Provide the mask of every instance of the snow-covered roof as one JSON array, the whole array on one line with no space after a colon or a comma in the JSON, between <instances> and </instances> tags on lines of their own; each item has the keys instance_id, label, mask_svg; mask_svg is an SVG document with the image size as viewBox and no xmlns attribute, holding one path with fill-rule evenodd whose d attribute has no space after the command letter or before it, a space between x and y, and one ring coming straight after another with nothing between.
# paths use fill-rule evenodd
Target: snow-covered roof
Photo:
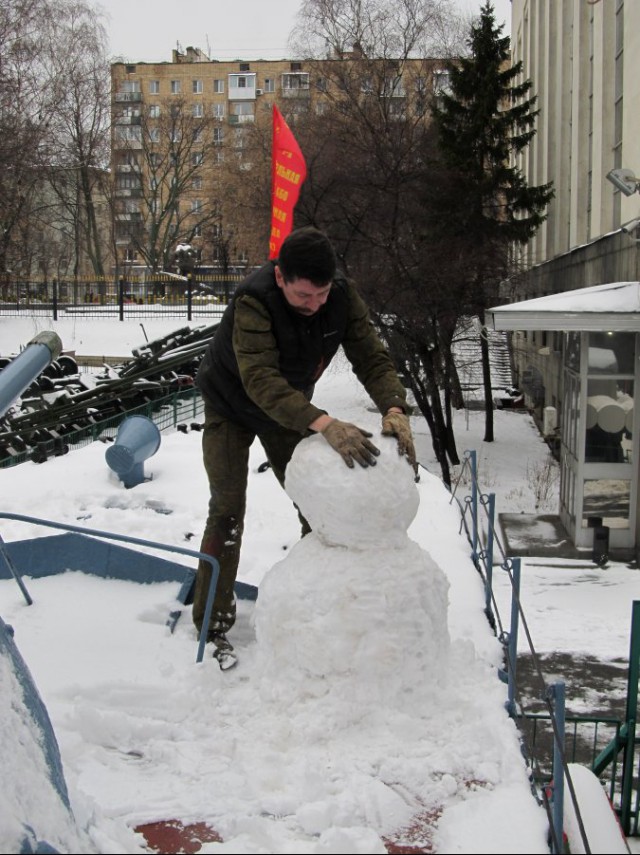
<instances>
[{"instance_id":1,"label":"snow-covered roof","mask_svg":"<svg viewBox=\"0 0 640 855\"><path fill-rule=\"evenodd\" d=\"M487 324L497 330L529 330L640 331L640 281L608 283L555 294L487 309Z\"/></svg>"}]
</instances>

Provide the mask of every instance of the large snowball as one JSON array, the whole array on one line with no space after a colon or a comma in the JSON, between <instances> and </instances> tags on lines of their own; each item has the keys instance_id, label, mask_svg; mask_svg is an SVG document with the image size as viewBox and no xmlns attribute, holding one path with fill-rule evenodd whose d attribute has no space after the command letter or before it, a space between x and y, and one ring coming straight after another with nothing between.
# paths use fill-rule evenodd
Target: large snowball
<instances>
[{"instance_id":1,"label":"large snowball","mask_svg":"<svg viewBox=\"0 0 640 855\"><path fill-rule=\"evenodd\" d=\"M417 511L419 496L409 464L398 455L395 440L381 440L381 454L375 467L350 469L319 435L301 442L287 469L286 488L314 530L293 547L286 558L272 567L262 579L254 616L257 640L257 663L262 697L292 704L312 697L337 699L343 719L360 716L375 703L377 709L429 704L438 684L444 683L448 661L448 582L442 570L420 546L410 539L406 531Z\"/></svg>"},{"instance_id":2,"label":"large snowball","mask_svg":"<svg viewBox=\"0 0 640 855\"><path fill-rule=\"evenodd\" d=\"M319 434L304 440L298 445L286 472L285 487L287 492L308 520L313 531L328 545L340 545L355 548L369 548L382 539L386 546L405 542L407 530L418 510L419 498L412 468L405 458L399 457L395 438L376 437L376 443L381 451L375 466L363 468L356 463L353 469L348 468L338 453Z\"/></svg>"}]
</instances>

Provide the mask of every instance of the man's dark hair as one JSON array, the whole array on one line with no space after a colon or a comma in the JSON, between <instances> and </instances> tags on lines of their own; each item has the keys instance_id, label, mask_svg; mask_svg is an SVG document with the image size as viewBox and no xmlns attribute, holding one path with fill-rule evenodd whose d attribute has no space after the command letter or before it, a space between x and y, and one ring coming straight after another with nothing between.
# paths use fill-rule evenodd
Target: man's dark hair
<instances>
[{"instance_id":1,"label":"man's dark hair","mask_svg":"<svg viewBox=\"0 0 640 855\"><path fill-rule=\"evenodd\" d=\"M327 236L321 231L313 227L305 227L293 231L283 242L279 253L278 264L285 281L290 282L297 278L307 279L313 284L320 287L325 286L332 281L335 274L337 265L335 251Z\"/></svg>"}]
</instances>

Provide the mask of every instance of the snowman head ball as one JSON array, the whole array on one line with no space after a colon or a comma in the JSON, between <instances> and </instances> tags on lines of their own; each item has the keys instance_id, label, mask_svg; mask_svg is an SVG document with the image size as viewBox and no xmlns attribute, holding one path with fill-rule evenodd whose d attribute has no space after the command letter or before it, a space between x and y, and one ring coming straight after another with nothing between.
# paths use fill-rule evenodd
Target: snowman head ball
<instances>
[{"instance_id":1,"label":"snowman head ball","mask_svg":"<svg viewBox=\"0 0 640 855\"><path fill-rule=\"evenodd\" d=\"M377 545L400 546L407 540L407 530L418 510L419 494L414 479L413 469L405 457L399 455L396 438L376 437L372 440L380 450L375 465L363 468L357 463L350 469L341 457L320 434L302 440L296 448L286 470L285 487L287 493L308 521L314 533L327 545L363 549L373 548Z\"/></svg>"}]
</instances>

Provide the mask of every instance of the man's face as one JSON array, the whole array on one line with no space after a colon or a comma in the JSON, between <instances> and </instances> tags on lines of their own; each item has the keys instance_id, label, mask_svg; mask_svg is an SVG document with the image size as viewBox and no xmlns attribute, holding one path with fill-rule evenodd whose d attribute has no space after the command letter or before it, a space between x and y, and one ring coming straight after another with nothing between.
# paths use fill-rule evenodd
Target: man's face
<instances>
[{"instance_id":1,"label":"man's face","mask_svg":"<svg viewBox=\"0 0 640 855\"><path fill-rule=\"evenodd\" d=\"M331 288L331 282L324 286L314 285L310 280L299 278L293 279L290 283L285 281L279 268L276 264L275 269L276 281L289 305L298 313L307 316L314 315L327 301Z\"/></svg>"}]
</instances>

